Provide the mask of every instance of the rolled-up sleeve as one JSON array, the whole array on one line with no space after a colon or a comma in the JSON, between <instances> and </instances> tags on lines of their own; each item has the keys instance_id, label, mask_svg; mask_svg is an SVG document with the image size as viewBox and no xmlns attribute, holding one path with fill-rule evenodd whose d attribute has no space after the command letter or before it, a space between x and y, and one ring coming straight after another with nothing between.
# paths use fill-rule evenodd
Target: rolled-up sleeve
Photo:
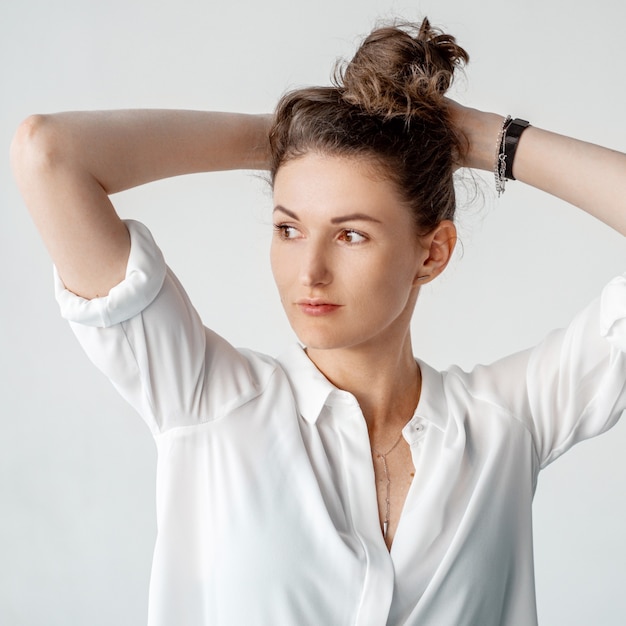
<instances>
[{"instance_id":1,"label":"rolled-up sleeve","mask_svg":"<svg viewBox=\"0 0 626 626\"><path fill-rule=\"evenodd\" d=\"M155 435L171 428L217 419L235 405L245 401L256 392L256 381L247 358L223 339L205 327L181 284L166 264L160 251L147 228L138 222L126 221L132 243L125 279L111 290L106 297L85 300L66 290L55 271L56 294L61 310L89 358L109 379L123 397L139 412Z\"/></svg>"},{"instance_id":2,"label":"rolled-up sleeve","mask_svg":"<svg viewBox=\"0 0 626 626\"><path fill-rule=\"evenodd\" d=\"M535 347L506 357L492 364L475 368L468 377L468 385L474 394L501 408L506 415L525 424L532 437L537 457L537 468L544 468L578 442L598 435L612 427L626 408L626 278L621 276L612 280L603 290L601 295L575 316L567 327L553 331Z\"/></svg>"},{"instance_id":3,"label":"rolled-up sleeve","mask_svg":"<svg viewBox=\"0 0 626 626\"><path fill-rule=\"evenodd\" d=\"M55 267L54 270L55 294L62 316L69 321L89 326L106 328L131 318L147 307L155 298L161 289L166 273L166 266L162 253L155 243L148 229L141 223L126 219L125 223L130 235L131 245L125 278L122 282L112 288L107 297L100 297L89 300L77 296L65 288Z\"/></svg>"},{"instance_id":4,"label":"rolled-up sleeve","mask_svg":"<svg viewBox=\"0 0 626 626\"><path fill-rule=\"evenodd\" d=\"M528 398L531 421L542 468L552 462L576 443L603 433L615 424L626 407L626 333L624 328L626 287L623 280L613 281L603 290L602 295L576 316L566 329L553 332L530 353L526 374Z\"/></svg>"},{"instance_id":5,"label":"rolled-up sleeve","mask_svg":"<svg viewBox=\"0 0 626 626\"><path fill-rule=\"evenodd\" d=\"M615 278L606 286L602 293L601 299L600 324L600 332L611 344L623 352L626 352L626 274Z\"/></svg>"}]
</instances>

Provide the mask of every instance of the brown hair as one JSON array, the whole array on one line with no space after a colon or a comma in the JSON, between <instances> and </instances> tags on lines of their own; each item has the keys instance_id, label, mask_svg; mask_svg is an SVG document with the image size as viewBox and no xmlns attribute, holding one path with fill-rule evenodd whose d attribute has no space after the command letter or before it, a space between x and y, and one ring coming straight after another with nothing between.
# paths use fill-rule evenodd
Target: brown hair
<instances>
[{"instance_id":1,"label":"brown hair","mask_svg":"<svg viewBox=\"0 0 626 626\"><path fill-rule=\"evenodd\" d=\"M455 38L435 28L425 19L419 24L397 24L376 29L364 40L351 61L335 70L334 86L305 88L288 93L278 103L270 135L271 157L270 173L272 182L281 165L312 150L335 156L358 157L371 160L394 183L414 216L419 232L429 233L441 220L454 218L455 198L452 174L465 149L465 139L457 133L450 120L444 96L452 81L455 68L469 60L468 54L456 43Z\"/></svg>"}]
</instances>

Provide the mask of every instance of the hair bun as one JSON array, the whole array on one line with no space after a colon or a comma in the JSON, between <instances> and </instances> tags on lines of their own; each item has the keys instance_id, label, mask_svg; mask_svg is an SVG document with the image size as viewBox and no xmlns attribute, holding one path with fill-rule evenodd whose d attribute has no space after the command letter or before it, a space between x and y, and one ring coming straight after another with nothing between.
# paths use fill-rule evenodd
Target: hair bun
<instances>
[{"instance_id":1,"label":"hair bun","mask_svg":"<svg viewBox=\"0 0 626 626\"><path fill-rule=\"evenodd\" d=\"M419 24L402 23L379 28L373 31L363 42L350 62L335 73L335 80L345 101L375 115L410 118L414 114L422 114L441 109L443 96L452 83L455 69L470 60L467 52L457 44L455 38L431 26L426 18Z\"/></svg>"}]
</instances>

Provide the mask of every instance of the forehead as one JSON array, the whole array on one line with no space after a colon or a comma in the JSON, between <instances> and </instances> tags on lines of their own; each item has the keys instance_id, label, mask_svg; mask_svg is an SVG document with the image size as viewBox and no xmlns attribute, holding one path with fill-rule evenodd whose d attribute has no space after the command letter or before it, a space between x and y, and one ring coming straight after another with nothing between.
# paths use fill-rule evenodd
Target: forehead
<instances>
[{"instance_id":1,"label":"forehead","mask_svg":"<svg viewBox=\"0 0 626 626\"><path fill-rule=\"evenodd\" d=\"M275 175L273 192L275 205L284 207L294 211L314 210L327 212L364 211L376 212L393 208L401 209L403 214L409 214L403 205L394 183L386 177L381 167L369 160L353 157L333 156L317 153L307 153L302 156L288 161L281 166Z\"/></svg>"}]
</instances>

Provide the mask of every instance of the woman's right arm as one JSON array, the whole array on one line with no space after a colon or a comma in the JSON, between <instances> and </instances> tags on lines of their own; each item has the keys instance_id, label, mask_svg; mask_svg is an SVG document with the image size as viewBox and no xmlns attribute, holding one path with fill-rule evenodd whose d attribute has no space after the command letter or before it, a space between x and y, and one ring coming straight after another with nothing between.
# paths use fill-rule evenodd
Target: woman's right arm
<instances>
[{"instance_id":1,"label":"woman's right arm","mask_svg":"<svg viewBox=\"0 0 626 626\"><path fill-rule=\"evenodd\" d=\"M182 174L233 169L264 169L267 165L267 136L271 116L167 110L135 110L100 112L72 112L28 117L18 128L11 149L12 166L23 197L56 267L67 289L87 299L105 295L124 278L130 245L128 233L109 199L110 194L152 181Z\"/></svg>"}]
</instances>

